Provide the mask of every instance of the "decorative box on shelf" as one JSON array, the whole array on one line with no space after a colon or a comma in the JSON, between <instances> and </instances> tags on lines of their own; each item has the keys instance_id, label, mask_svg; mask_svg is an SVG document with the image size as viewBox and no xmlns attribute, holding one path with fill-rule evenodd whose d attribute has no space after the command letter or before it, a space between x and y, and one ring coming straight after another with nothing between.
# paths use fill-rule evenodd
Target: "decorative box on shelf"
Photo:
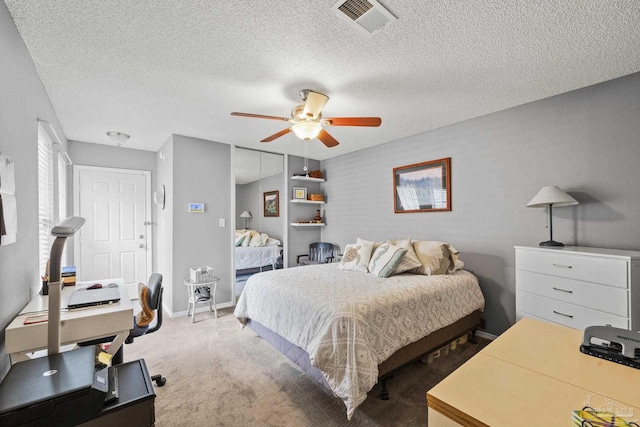
<instances>
[{"instance_id":1,"label":"decorative box on shelf","mask_svg":"<svg viewBox=\"0 0 640 427\"><path fill-rule=\"evenodd\" d=\"M216 280L212 268L207 266L197 268L190 268L190 281L194 283L198 283L209 282Z\"/></svg>"}]
</instances>

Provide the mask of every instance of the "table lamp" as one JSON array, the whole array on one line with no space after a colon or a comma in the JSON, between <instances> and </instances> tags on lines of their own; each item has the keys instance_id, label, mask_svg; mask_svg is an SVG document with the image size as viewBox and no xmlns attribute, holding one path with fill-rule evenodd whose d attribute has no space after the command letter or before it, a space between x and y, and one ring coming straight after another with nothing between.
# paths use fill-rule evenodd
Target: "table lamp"
<instances>
[{"instance_id":1,"label":"table lamp","mask_svg":"<svg viewBox=\"0 0 640 427\"><path fill-rule=\"evenodd\" d=\"M238 216L241 218L245 218L245 229L248 229L249 227L249 221L252 217L251 213L248 211L244 211Z\"/></svg>"},{"instance_id":2,"label":"table lamp","mask_svg":"<svg viewBox=\"0 0 640 427\"><path fill-rule=\"evenodd\" d=\"M548 247L563 247L564 244L553 240L552 213L552 207L554 206L559 207L570 206L579 204L579 202L557 186L547 186L542 188L526 206L529 207L549 207L549 218L550 240L539 243L539 246Z\"/></svg>"},{"instance_id":3,"label":"table lamp","mask_svg":"<svg viewBox=\"0 0 640 427\"><path fill-rule=\"evenodd\" d=\"M51 234L56 237L51 249L49 263L49 274L50 278L49 287L48 312L48 354L51 355L60 353L60 305L61 283L61 257L67 237L73 236L78 229L85 223L85 219L81 217L69 217L52 228Z\"/></svg>"}]
</instances>

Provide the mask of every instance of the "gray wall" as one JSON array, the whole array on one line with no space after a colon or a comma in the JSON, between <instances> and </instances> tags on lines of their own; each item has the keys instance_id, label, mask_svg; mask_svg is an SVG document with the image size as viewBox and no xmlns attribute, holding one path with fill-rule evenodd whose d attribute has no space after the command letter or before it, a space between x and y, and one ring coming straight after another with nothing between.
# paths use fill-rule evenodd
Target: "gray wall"
<instances>
[{"instance_id":1,"label":"gray wall","mask_svg":"<svg viewBox=\"0 0 640 427\"><path fill-rule=\"evenodd\" d=\"M487 301L486 316L488 333L499 334L515 321L514 245L535 245L548 238L545 209L525 208L526 203L544 186L557 185L579 200L579 206L554 209L554 239L565 243L586 246L640 250L640 107L640 73L629 76L410 137L321 162L328 179L324 186L329 202L325 204L327 225L322 232L322 240L345 245L360 237L372 240L403 237L451 242L460 252L466 267L476 273ZM396 167L451 156L452 188L452 212L394 214L392 169Z\"/></svg>"},{"instance_id":2,"label":"gray wall","mask_svg":"<svg viewBox=\"0 0 640 427\"><path fill-rule=\"evenodd\" d=\"M16 243L0 247L0 361L0 378L4 377L10 366L8 357L5 352L5 337L4 330L15 316L40 289L40 275L38 263L38 188L37 159L38 117L53 124L65 150L67 143L47 94L43 87L30 56L15 26L12 18L4 2L0 2L0 150L5 152L14 159L15 167L16 193L18 217L18 230Z\"/></svg>"},{"instance_id":3,"label":"gray wall","mask_svg":"<svg viewBox=\"0 0 640 427\"><path fill-rule=\"evenodd\" d=\"M182 282L189 277L189 268L207 265L212 267L220 278L216 295L218 304L232 301L231 249L232 245L230 227L233 227L231 219L231 147L225 144L177 135L173 135L172 139L160 149L165 153L165 160L158 160L158 185L166 184L168 196L165 211L158 213L159 225L159 240L168 244L158 246L158 260L170 264L172 270L165 275L165 287L173 288L167 305L172 312L184 311L187 307L187 289ZM189 202L202 202L207 206L204 214L188 213L187 208ZM225 218L226 227L219 227L219 218ZM158 265L159 270L167 269L168 265Z\"/></svg>"},{"instance_id":4,"label":"gray wall","mask_svg":"<svg viewBox=\"0 0 640 427\"><path fill-rule=\"evenodd\" d=\"M158 272L163 275L163 305L171 312L173 312L174 298L173 272L174 274L173 249L174 245L173 234L174 176L173 160L174 158L173 151L174 147L173 136L171 136L159 150L159 155L157 159L157 188L165 187L165 207L155 205L156 229L156 243L155 248L157 263L154 268Z\"/></svg>"}]
</instances>

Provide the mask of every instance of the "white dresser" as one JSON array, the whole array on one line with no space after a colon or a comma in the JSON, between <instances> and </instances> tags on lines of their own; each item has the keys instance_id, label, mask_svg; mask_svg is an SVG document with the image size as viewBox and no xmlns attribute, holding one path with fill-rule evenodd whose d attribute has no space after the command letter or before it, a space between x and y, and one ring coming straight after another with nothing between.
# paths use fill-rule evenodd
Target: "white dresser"
<instances>
[{"instance_id":1,"label":"white dresser","mask_svg":"<svg viewBox=\"0 0 640 427\"><path fill-rule=\"evenodd\" d=\"M640 251L632 251L571 246L559 248L527 247L515 246L516 282L516 316L518 320L524 317L535 318L582 330L591 325L610 325L616 327L640 331Z\"/></svg>"}]
</instances>

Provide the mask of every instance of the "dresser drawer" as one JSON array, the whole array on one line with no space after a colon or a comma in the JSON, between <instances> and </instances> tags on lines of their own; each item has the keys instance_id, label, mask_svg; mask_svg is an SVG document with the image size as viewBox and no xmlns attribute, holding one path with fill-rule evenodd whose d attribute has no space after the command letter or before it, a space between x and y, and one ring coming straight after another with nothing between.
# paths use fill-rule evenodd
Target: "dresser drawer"
<instances>
[{"instance_id":1,"label":"dresser drawer","mask_svg":"<svg viewBox=\"0 0 640 427\"><path fill-rule=\"evenodd\" d=\"M560 251L547 251L525 250L517 249L516 254L516 268L519 269L578 280L609 285L623 288L627 288L628 262L620 259L592 256L583 256Z\"/></svg>"},{"instance_id":2,"label":"dresser drawer","mask_svg":"<svg viewBox=\"0 0 640 427\"><path fill-rule=\"evenodd\" d=\"M553 299L523 291L516 291L517 311L529 314L536 317L576 329L583 330L588 326L599 325L609 325L620 328L629 329L628 320L626 317L619 316Z\"/></svg>"},{"instance_id":3,"label":"dresser drawer","mask_svg":"<svg viewBox=\"0 0 640 427\"><path fill-rule=\"evenodd\" d=\"M553 276L521 270L516 270L516 283L519 290L586 307L625 317L629 317L628 302L628 290L621 288L575 280L557 276Z\"/></svg>"}]
</instances>

